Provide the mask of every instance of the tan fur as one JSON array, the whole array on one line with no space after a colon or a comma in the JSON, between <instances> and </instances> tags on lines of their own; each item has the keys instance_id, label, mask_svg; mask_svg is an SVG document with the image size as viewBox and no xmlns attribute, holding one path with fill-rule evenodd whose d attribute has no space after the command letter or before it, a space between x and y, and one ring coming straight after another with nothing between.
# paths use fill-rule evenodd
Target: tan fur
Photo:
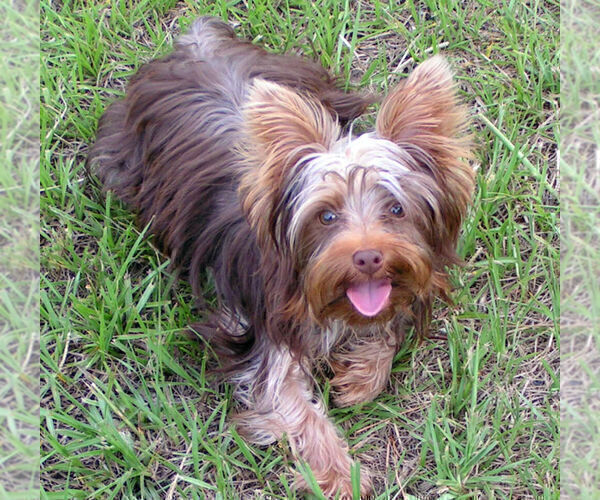
<instances>
[{"instance_id":1,"label":"tan fur","mask_svg":"<svg viewBox=\"0 0 600 500\"><path fill-rule=\"evenodd\" d=\"M399 84L385 99L376 121L376 130L382 136L398 144L409 144L420 149L432 157L440 168L440 172L448 186L448 192L452 193L457 210L456 215L449 220L455 237L460 225L461 219L471 199L474 183L474 172L467 161L471 156L471 139L465 133L468 123L468 114L466 108L459 104L453 81L453 75L447 62L439 55L425 61L417 67L404 83Z\"/></svg>"},{"instance_id":2,"label":"tan fur","mask_svg":"<svg viewBox=\"0 0 600 500\"><path fill-rule=\"evenodd\" d=\"M270 360L270 369L259 398L251 402L252 409L238 414L234 417L238 431L249 440L259 444L266 444L286 436L295 454L309 465L318 483L327 497L332 498L340 492L342 498L351 498L350 469L353 461L348 454L348 447L326 415L322 403L315 398L311 385L304 371L286 350L272 353ZM362 473L361 492L366 495L372 490L368 474ZM305 482L298 475L297 488L306 489Z\"/></svg>"},{"instance_id":3,"label":"tan fur","mask_svg":"<svg viewBox=\"0 0 600 500\"><path fill-rule=\"evenodd\" d=\"M365 402L371 401L380 394L388 381L394 357L397 351L396 339L392 336L372 339L366 339L346 347L343 351L337 351L332 354L330 364L334 374L331 384L333 391L333 400L337 406L346 407Z\"/></svg>"},{"instance_id":4,"label":"tan fur","mask_svg":"<svg viewBox=\"0 0 600 500\"><path fill-rule=\"evenodd\" d=\"M98 137L88 161L105 186L136 210L140 221L200 299L204 292L204 277L210 271L219 303L207 321L193 326L212 346L243 410L234 417L240 433L262 446L286 436L296 457L308 463L327 498L352 499L350 469L353 462L344 439L326 415L323 401L315 394L311 371L328 360L335 374L331 382L336 405L345 406L373 400L386 385L395 353L411 323L420 337L426 336L435 297L447 298L449 289L447 267L457 262L456 241L473 190L474 176L468 164L470 143L464 133L468 114L458 102L449 67L439 56L423 63L385 98L374 131L357 137L342 136L343 128L362 114L374 98L340 89L338 80L317 64L292 55L276 55L236 38L232 28L216 18L199 18L178 42L173 53L142 66L130 82L125 97L109 106L100 123ZM381 256L381 267L366 269L354 256L367 251ZM366 470L361 475L361 496L368 496L373 486ZM374 279L386 295L373 295ZM363 305L373 299L377 302L371 314ZM298 479L297 488L308 488Z\"/></svg>"},{"instance_id":5,"label":"tan fur","mask_svg":"<svg viewBox=\"0 0 600 500\"><path fill-rule=\"evenodd\" d=\"M412 303L414 295L421 295L431 292L431 272L432 264L428 255L419 247L403 237L401 232L393 234L375 230L366 234L360 231L351 231L341 234L321 255L310 262L307 272L306 293L310 306L309 311L315 321L322 324L329 318L344 319L353 324L370 323L374 321L385 323L389 321L404 307L408 306ZM363 318L345 299L345 284L357 278L358 272L353 268L351 257L355 251L371 247L381 249L385 259L384 267L373 277L377 279L392 275L395 285L389 307L374 320Z\"/></svg>"},{"instance_id":6,"label":"tan fur","mask_svg":"<svg viewBox=\"0 0 600 500\"><path fill-rule=\"evenodd\" d=\"M250 222L260 235L263 242L268 238L268 228L264 214L270 212L277 201L278 189L285 181L287 170L308 154L327 151L339 136L340 130L337 124L321 103L313 99L303 99L299 94L279 85L261 80L256 80L250 92L244 112L247 125L247 131L252 140L247 143L248 148L246 154L251 161L250 167L242 177L239 190L243 200L243 206Z\"/></svg>"}]
</instances>

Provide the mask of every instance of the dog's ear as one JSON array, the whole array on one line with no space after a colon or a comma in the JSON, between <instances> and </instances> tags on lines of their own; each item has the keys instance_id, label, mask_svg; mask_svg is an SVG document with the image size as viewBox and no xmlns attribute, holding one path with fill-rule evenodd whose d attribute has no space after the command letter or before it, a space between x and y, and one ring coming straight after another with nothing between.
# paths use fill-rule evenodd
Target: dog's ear
<instances>
[{"instance_id":1,"label":"dog's ear","mask_svg":"<svg viewBox=\"0 0 600 500\"><path fill-rule=\"evenodd\" d=\"M304 159L313 154L327 152L340 135L340 128L330 112L316 99L308 95L301 95L286 87L262 80L256 80L251 88L244 111L246 134L244 153L249 159L249 166L241 179L240 192L244 211L260 240L271 237L277 245L281 245L281 235L277 233L277 227L283 229L285 225L279 218L284 210L284 201L285 183L289 181L291 171Z\"/></svg>"},{"instance_id":2,"label":"dog's ear","mask_svg":"<svg viewBox=\"0 0 600 500\"><path fill-rule=\"evenodd\" d=\"M300 94L287 87L262 80L255 80L243 111L245 120L245 139L241 151L248 161L242 176L239 189L243 211L254 230L262 255L262 273L264 278L267 331L274 343L283 342L282 332L286 334L285 343L294 352L301 349L301 336L292 334L298 324L302 323L306 317L306 304L298 282L298 273L286 235L292 214L289 208L290 186L294 181L294 173L303 168L303 162L315 154L327 152L339 137L340 127L331 112L316 98L307 94Z\"/></svg>"},{"instance_id":3,"label":"dog's ear","mask_svg":"<svg viewBox=\"0 0 600 500\"><path fill-rule=\"evenodd\" d=\"M440 187L438 201L448 246L452 247L456 240L461 223L471 199L474 183L474 173L468 162L471 157L471 139L466 133L468 122L468 114L466 109L459 101L450 67L442 56L434 56L419 65L407 79L396 87L385 99L376 121L376 130L379 136L397 144L410 153L428 174L432 176Z\"/></svg>"},{"instance_id":4,"label":"dog's ear","mask_svg":"<svg viewBox=\"0 0 600 500\"><path fill-rule=\"evenodd\" d=\"M301 95L287 87L263 80L255 80L249 94L247 103L244 110L249 143L261 162L269 161L268 167L273 168L292 164L307 153L327 151L339 136L339 127L329 111L316 99L309 95Z\"/></svg>"},{"instance_id":5,"label":"dog's ear","mask_svg":"<svg viewBox=\"0 0 600 500\"><path fill-rule=\"evenodd\" d=\"M468 120L465 108L458 103L452 72L446 60L440 56L434 56L418 66L405 82L401 83L387 96L377 117L376 128L379 135L396 143L412 143L434 156L446 157L454 153L456 157L465 153L464 149L466 145L463 133Z\"/></svg>"}]
</instances>

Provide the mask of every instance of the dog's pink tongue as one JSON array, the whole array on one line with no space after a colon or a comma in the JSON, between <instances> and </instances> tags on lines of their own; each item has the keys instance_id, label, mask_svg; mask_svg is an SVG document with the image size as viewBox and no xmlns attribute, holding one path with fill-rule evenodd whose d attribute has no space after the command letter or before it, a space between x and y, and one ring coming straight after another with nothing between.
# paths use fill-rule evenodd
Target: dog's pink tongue
<instances>
[{"instance_id":1,"label":"dog's pink tongue","mask_svg":"<svg viewBox=\"0 0 600 500\"><path fill-rule=\"evenodd\" d=\"M349 287L346 291L347 296L357 310L365 316L375 316L385 307L391 291L391 283L387 278L380 280L372 280Z\"/></svg>"}]
</instances>

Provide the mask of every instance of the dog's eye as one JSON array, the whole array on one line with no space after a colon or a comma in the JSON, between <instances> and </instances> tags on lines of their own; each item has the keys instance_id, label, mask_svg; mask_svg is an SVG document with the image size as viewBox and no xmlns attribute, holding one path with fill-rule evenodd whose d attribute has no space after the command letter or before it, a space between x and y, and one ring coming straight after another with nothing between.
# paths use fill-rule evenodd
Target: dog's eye
<instances>
[{"instance_id":1,"label":"dog's eye","mask_svg":"<svg viewBox=\"0 0 600 500\"><path fill-rule=\"evenodd\" d=\"M337 221L338 217L339 216L332 211L328 210L323 210L319 215L319 219L322 224L326 225L330 225Z\"/></svg>"},{"instance_id":2,"label":"dog's eye","mask_svg":"<svg viewBox=\"0 0 600 500\"><path fill-rule=\"evenodd\" d=\"M399 216L403 215L403 208L401 204L399 203L395 203L390 207L390 211L392 215L396 216L400 217Z\"/></svg>"}]
</instances>

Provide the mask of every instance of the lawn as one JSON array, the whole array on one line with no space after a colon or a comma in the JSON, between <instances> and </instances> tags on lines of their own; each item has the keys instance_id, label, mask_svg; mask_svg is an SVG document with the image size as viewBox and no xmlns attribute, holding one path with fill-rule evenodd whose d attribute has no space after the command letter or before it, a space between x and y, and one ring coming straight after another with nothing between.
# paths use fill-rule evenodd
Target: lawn
<instances>
[{"instance_id":1,"label":"lawn","mask_svg":"<svg viewBox=\"0 0 600 500\"><path fill-rule=\"evenodd\" d=\"M39 148L39 35L38 29L39 17L34 5L11 1L0 4L2 23L0 30L0 188L0 499L28 500L39 495L39 337L38 333L39 315L39 179L38 170Z\"/></svg>"},{"instance_id":2,"label":"lawn","mask_svg":"<svg viewBox=\"0 0 600 500\"><path fill-rule=\"evenodd\" d=\"M330 415L350 443L352 455L373 471L377 498L460 499L559 498L559 228L557 156L559 96L559 4L553 1L507 2L481 0L405 2L271 1L53 1L41 1L41 299L42 497L50 499L296 498L287 444L263 448L247 445L226 422L234 403L229 386L220 384L206 372L212 356L185 327L202 316L186 284L175 280L168 264L127 208L102 190L85 172L84 160L103 109L123 92L128 78L146 61L169 52L174 37L198 15L213 14L229 21L239 34L275 52L291 51L319 61L350 86L383 94L430 54L443 53L454 67L462 96L472 111L472 130L477 144L474 166L478 170L476 196L459 244L466 266L453 271L454 307L437 304L431 337L416 350L407 345L396 356L390 385L374 402L345 409L330 408ZM363 118L363 127L373 125L374 111ZM327 398L327 381L321 385Z\"/></svg>"},{"instance_id":3,"label":"lawn","mask_svg":"<svg viewBox=\"0 0 600 500\"><path fill-rule=\"evenodd\" d=\"M563 5L561 17L561 93L561 180L561 331L563 335L561 353L561 492L564 498L600 498L600 341L599 321L600 317L600 252L598 224L600 213L600 113L600 54L598 50L598 31L594 28L600 21L600 2L596 1L582 3L570 0Z\"/></svg>"}]
</instances>

